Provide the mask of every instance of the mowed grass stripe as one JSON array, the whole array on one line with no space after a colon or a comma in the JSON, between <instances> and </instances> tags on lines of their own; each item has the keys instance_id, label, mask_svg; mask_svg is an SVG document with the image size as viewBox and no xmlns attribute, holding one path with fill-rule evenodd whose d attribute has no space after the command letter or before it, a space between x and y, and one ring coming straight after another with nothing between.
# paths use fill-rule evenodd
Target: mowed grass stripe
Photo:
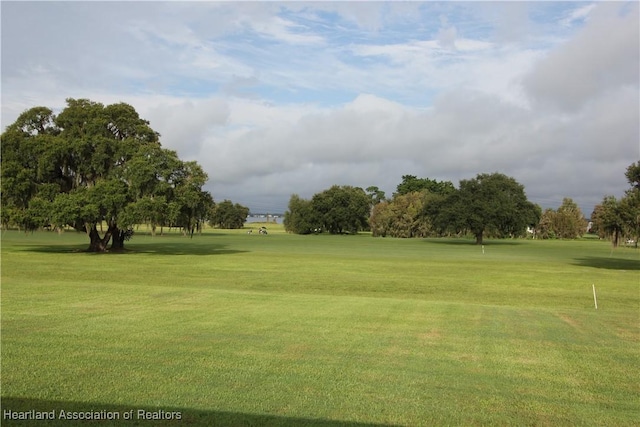
<instances>
[{"instance_id":1,"label":"mowed grass stripe","mask_svg":"<svg viewBox=\"0 0 640 427\"><path fill-rule=\"evenodd\" d=\"M158 406L167 405L206 409L231 410L252 413L280 413L286 406L318 418L331 418L337 409L352 420L381 422L379 418L367 419L370 409L360 408L362 396L374 396L379 405L394 401L394 418L383 421L410 424L432 416L418 409L424 399L442 399L433 392L455 395L457 412L466 405L489 411L484 417L457 420L484 423L501 419L490 417L490 407L503 416L505 411L518 419L516 408L523 405L551 405L565 416L573 401L581 399L594 405L611 403L610 389L601 384L617 384L610 388L618 393L625 372L584 370L581 365L612 363L625 348L611 348L580 360L565 359L567 349L599 348L599 341L607 341L605 332L572 334L573 327L556 314L531 311L523 314L509 308L476 306L470 314L465 305L355 297L294 296L278 297L242 293L214 292L207 298L173 300L155 306L153 314L143 309L150 301L141 301L125 308L121 304L90 321L74 314L83 312L83 307L73 306L67 308L67 321L19 338L31 350L31 362L22 367L30 385L23 395L54 400L63 390L65 399ZM4 390L11 389L14 369L2 379ZM6 357L11 358L10 347L11 337L3 336ZM44 370L36 377L30 376L34 363ZM480 392L492 395L490 400L477 400ZM139 389L142 384L155 384L152 389ZM538 318L538 324L530 325L530 318ZM314 407L320 399L325 409ZM99 300L111 303L106 294ZM439 419L451 416L444 410ZM211 315L189 316L193 312ZM402 418L402 412L414 415Z\"/></svg>"},{"instance_id":2,"label":"mowed grass stripe","mask_svg":"<svg viewBox=\"0 0 640 427\"><path fill-rule=\"evenodd\" d=\"M308 236L307 240L270 234L271 241L232 233L192 239L166 238L175 244L196 244L198 256L159 254L153 248L161 238L141 238L135 253L98 255L54 252L55 244L43 252L41 243L31 246L11 246L24 241L22 236L3 241L2 276L2 397L25 397L44 402L73 402L198 410L205 426L225 413L283 417L275 420L315 420L410 425L634 425L639 409L637 286L631 270L603 269L570 264L586 248L600 250L598 242L583 243L578 251L566 241L564 258L537 263L539 268L554 270L526 286L508 283L526 279L519 270L536 270L535 255L545 247L520 245L528 255L510 253L511 259L522 257L521 265L493 262L490 268L481 268L482 259L466 262L451 248L479 258L475 246L441 244L347 237ZM593 310L589 283L583 292L580 281L590 274L602 275L602 309ZM207 253L206 238L226 248L225 254ZM492 256L506 245L486 246ZM288 237L296 250L283 250ZM562 264L575 274L560 275ZM407 256L389 256L391 247ZM313 248L313 257L304 251L305 244ZM470 265L475 274L465 274Z\"/></svg>"}]
</instances>

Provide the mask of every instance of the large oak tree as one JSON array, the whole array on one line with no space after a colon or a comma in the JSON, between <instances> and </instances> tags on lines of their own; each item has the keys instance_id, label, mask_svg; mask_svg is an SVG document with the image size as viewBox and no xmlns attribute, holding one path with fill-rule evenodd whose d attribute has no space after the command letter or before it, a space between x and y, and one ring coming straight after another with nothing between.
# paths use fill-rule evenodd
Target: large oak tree
<instances>
[{"instance_id":1,"label":"large oak tree","mask_svg":"<svg viewBox=\"0 0 640 427\"><path fill-rule=\"evenodd\" d=\"M332 234L355 233L366 228L369 216L371 199L362 188L349 186L341 186L335 185L330 188L314 195L311 200L305 200L294 194L290 200L288 210L285 214L284 223L286 231L302 234L308 234L313 232L326 231Z\"/></svg>"},{"instance_id":2,"label":"large oak tree","mask_svg":"<svg viewBox=\"0 0 640 427\"><path fill-rule=\"evenodd\" d=\"M316 194L312 197L311 204L319 219L322 228L332 234L355 233L366 228L367 226L370 210L370 199L362 188L349 186L341 186L335 185L330 188Z\"/></svg>"},{"instance_id":3,"label":"large oak tree","mask_svg":"<svg viewBox=\"0 0 640 427\"><path fill-rule=\"evenodd\" d=\"M179 226L192 233L205 218L213 202L211 195L201 189L208 177L196 162L182 162L175 152L161 147L158 134L138 114L132 106L122 103L107 105L84 99L68 99L66 108L57 116L47 107L35 107L23 113L2 133L2 225L15 225L25 230L32 230L47 226L61 227L68 226L87 233L90 242L88 251L105 252L110 242L113 250L123 249L125 239L131 238L133 224L149 222L154 230L157 225ZM107 229L101 231L103 223Z\"/></svg>"},{"instance_id":4,"label":"large oak tree","mask_svg":"<svg viewBox=\"0 0 640 427\"><path fill-rule=\"evenodd\" d=\"M478 174L476 178L460 181L459 188L445 196L426 205L426 213L431 219L435 227L439 228L441 232L445 230L460 232L471 232L475 237L477 244L482 244L484 235L488 231L500 237L517 236L523 233L527 226L537 224L540 217L540 207L528 201L522 185L512 178L500 173Z\"/></svg>"}]
</instances>

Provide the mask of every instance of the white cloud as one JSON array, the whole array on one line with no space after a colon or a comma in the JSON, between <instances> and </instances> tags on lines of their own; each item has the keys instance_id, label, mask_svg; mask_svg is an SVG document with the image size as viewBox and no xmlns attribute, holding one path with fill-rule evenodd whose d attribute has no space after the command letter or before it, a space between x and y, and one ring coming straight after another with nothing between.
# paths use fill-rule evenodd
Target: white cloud
<instances>
[{"instance_id":1,"label":"white cloud","mask_svg":"<svg viewBox=\"0 0 640 427\"><path fill-rule=\"evenodd\" d=\"M455 49L456 45L457 31L455 26L449 25L446 16L442 15L440 19L441 19L441 27L438 31L437 37L438 43L440 46L446 49Z\"/></svg>"},{"instance_id":2,"label":"white cloud","mask_svg":"<svg viewBox=\"0 0 640 427\"><path fill-rule=\"evenodd\" d=\"M202 100L187 100L176 103L163 103L148 107L145 116L150 122L153 128L159 131L166 146L178 150L182 156L193 159L197 159L203 154L203 139L210 131L225 125L229 116L229 106L225 100L217 98Z\"/></svg>"},{"instance_id":3,"label":"white cloud","mask_svg":"<svg viewBox=\"0 0 640 427\"><path fill-rule=\"evenodd\" d=\"M597 5L592 3L593 4L584 5L570 11L566 17L562 18L559 22L561 26L569 27L573 25L576 21L587 20L591 12Z\"/></svg>"},{"instance_id":4,"label":"white cloud","mask_svg":"<svg viewBox=\"0 0 640 427\"><path fill-rule=\"evenodd\" d=\"M282 18L276 16L267 22L255 23L252 24L252 28L259 33L266 36L286 43L295 44L323 44L325 40L321 37L316 35L300 33L295 30L304 30L304 27Z\"/></svg>"}]
</instances>

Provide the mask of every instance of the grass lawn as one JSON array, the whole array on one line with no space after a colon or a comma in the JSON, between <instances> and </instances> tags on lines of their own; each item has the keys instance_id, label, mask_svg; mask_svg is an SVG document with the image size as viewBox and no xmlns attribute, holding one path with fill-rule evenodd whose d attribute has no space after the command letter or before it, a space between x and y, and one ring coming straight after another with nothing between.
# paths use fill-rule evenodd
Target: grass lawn
<instances>
[{"instance_id":1,"label":"grass lawn","mask_svg":"<svg viewBox=\"0 0 640 427\"><path fill-rule=\"evenodd\" d=\"M214 229L190 239L173 232L162 236L135 235L124 254L84 254L89 241L83 234L42 232L31 234L8 231L2 233L1 298L2 425L73 425L60 414L113 413L121 418L99 425L314 425L332 427L352 425L542 425L638 426L640 413L640 251L590 239L574 241L488 240L483 250L469 240L372 238L368 236L288 235L277 225L269 225L269 235ZM9 421L5 411L55 412L55 421ZM139 417L175 417L179 411L181 420L146 420ZM594 308L592 283L597 287L598 309Z\"/></svg>"}]
</instances>

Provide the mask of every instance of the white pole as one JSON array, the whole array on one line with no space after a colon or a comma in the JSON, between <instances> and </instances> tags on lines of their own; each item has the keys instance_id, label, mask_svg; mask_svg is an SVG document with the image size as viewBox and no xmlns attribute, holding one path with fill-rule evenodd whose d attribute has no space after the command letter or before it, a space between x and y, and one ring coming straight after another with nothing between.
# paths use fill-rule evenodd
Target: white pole
<instances>
[{"instance_id":1,"label":"white pole","mask_svg":"<svg viewBox=\"0 0 640 427\"><path fill-rule=\"evenodd\" d=\"M482 253L484 254L485 253L484 246L483 244L482 246Z\"/></svg>"},{"instance_id":2,"label":"white pole","mask_svg":"<svg viewBox=\"0 0 640 427\"><path fill-rule=\"evenodd\" d=\"M594 300L595 307L596 311L598 307L597 306L597 302L595 286L593 283L592 285Z\"/></svg>"}]
</instances>

